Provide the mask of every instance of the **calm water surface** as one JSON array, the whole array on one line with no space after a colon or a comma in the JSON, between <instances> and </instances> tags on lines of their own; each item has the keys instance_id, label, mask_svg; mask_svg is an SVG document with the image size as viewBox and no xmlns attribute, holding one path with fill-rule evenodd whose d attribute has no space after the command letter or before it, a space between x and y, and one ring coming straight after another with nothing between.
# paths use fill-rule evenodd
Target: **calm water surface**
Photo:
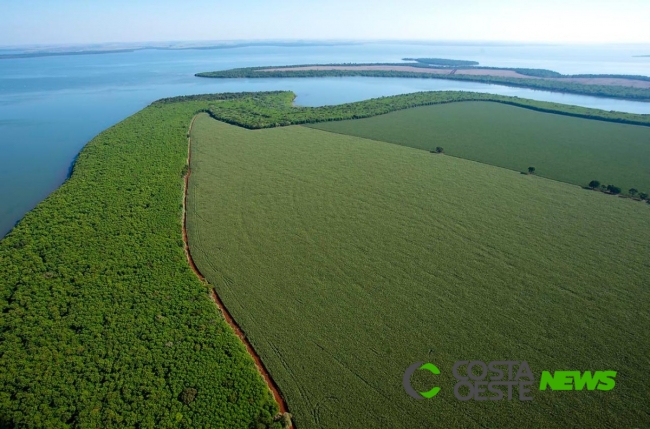
<instances>
[{"instance_id":1,"label":"calm water surface","mask_svg":"<svg viewBox=\"0 0 650 429\"><path fill-rule=\"evenodd\" d=\"M293 90L298 96L296 102L301 105L314 106L362 100L373 97L428 90L462 90L486 92L613 110L650 114L650 103L623 101L473 83L438 80L369 78L265 79L218 80L194 78L196 72L250 66L345 62L397 62L403 57L437 57L475 60L486 66L510 66L551 69L564 73L601 73L650 75L650 58L635 58L634 55L650 54L650 45L606 46L574 46L536 45L532 46L379 44L373 43L347 46L307 47L258 47L212 50L160 51L150 50L129 53L0 60L0 237L7 233L20 218L64 181L75 156L87 141L103 130L160 98L179 95L236 91Z\"/></svg>"}]
</instances>

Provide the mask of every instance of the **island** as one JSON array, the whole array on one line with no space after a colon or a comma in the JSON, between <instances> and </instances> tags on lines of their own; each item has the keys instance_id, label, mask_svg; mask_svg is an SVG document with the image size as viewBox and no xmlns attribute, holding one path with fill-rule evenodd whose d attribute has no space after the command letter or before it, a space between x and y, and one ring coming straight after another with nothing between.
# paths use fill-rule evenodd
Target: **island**
<instances>
[{"instance_id":1,"label":"island","mask_svg":"<svg viewBox=\"0 0 650 429\"><path fill-rule=\"evenodd\" d=\"M528 88L542 90L639 101L650 101L650 77L641 75L589 74L564 75L551 70L523 68L502 68L464 65L460 66L438 65L443 63L452 64L462 60L428 59L415 59L415 61L399 63L354 63L332 64L314 64L239 68L227 70L197 73L196 77L215 78L261 78L334 77L353 76L407 78L444 79L476 82ZM436 61L437 65L426 61Z\"/></svg>"}]
</instances>

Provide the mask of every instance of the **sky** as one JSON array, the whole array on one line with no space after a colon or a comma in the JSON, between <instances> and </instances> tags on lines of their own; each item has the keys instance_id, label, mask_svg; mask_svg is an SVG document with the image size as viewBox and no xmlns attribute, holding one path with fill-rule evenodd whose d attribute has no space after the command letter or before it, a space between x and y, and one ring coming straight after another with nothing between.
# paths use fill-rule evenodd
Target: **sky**
<instances>
[{"instance_id":1,"label":"sky","mask_svg":"<svg viewBox=\"0 0 650 429\"><path fill-rule=\"evenodd\" d=\"M496 41L587 43L650 43L650 0L318 0L239 0L233 1L209 0L0 0L0 45L51 44L79 44L115 42L230 40L325 40L377 40Z\"/></svg>"}]
</instances>

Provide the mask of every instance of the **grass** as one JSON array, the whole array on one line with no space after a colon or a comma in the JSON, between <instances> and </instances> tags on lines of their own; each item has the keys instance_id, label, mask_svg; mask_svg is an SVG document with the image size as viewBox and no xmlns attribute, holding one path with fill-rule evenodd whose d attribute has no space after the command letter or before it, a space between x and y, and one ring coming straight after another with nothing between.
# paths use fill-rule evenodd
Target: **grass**
<instances>
[{"instance_id":1,"label":"grass","mask_svg":"<svg viewBox=\"0 0 650 429\"><path fill-rule=\"evenodd\" d=\"M216 289L276 379L299 428L456 427L639 427L650 424L650 394L644 382L649 365L650 323L647 310L650 278L650 211L646 205L475 162L351 136L345 136L299 126L249 131L201 115L195 123L188 214L189 242L198 267ZM615 389L609 392L533 392L534 401L460 402L453 397L452 365L456 360L526 360L538 379L542 370L618 370ZM434 362L443 373L435 380L443 389L433 400L415 401L405 394L400 383L405 369L416 361Z\"/></svg>"},{"instance_id":2,"label":"grass","mask_svg":"<svg viewBox=\"0 0 650 429\"><path fill-rule=\"evenodd\" d=\"M312 124L308 126L327 131L389 142L426 150L441 146L450 155L477 161L518 171L527 171L528 166L535 166L537 175L565 182L585 186L592 180L621 187L625 193L632 187L650 194L650 128L632 125L611 123L538 112L509 105L485 102L461 102L449 104L418 107L364 119Z\"/></svg>"}]
</instances>

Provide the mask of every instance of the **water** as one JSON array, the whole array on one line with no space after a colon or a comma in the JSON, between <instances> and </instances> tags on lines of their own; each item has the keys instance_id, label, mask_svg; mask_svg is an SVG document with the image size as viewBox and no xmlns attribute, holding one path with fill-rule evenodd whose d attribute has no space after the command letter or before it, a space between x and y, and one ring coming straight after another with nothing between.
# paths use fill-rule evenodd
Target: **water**
<instances>
[{"instance_id":1,"label":"water","mask_svg":"<svg viewBox=\"0 0 650 429\"><path fill-rule=\"evenodd\" d=\"M487 92L634 113L650 113L650 103L623 101L456 81L409 79L353 78L216 80L193 77L196 72L247 66L347 62L397 62L403 57L436 57L475 60L486 66L511 66L552 69L564 73L605 73L650 75L650 58L636 58L632 56L650 54L650 45L607 46L499 45L449 45L383 44L373 43L360 45L295 47L253 47L232 49L169 51L148 50L130 53L0 60L0 237L7 233L19 219L65 180L74 157L87 141L104 129L132 114L159 98L179 95L236 91L293 90L298 96L296 103L307 106L344 103L380 96L427 90L463 90Z\"/></svg>"}]
</instances>

